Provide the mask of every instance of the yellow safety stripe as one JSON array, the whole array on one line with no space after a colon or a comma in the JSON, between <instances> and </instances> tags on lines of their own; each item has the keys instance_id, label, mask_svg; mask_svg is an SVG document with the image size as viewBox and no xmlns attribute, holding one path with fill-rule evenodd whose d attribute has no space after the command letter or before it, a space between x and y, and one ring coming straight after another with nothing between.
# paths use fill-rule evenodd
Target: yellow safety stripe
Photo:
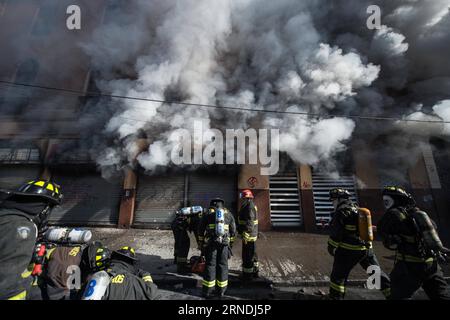
<instances>
[{"instance_id":1,"label":"yellow safety stripe","mask_svg":"<svg viewBox=\"0 0 450 320\"><path fill-rule=\"evenodd\" d=\"M391 294L391 289L389 288L385 288L387 289L382 290L382 292L385 297L389 297Z\"/></svg>"},{"instance_id":2,"label":"yellow safety stripe","mask_svg":"<svg viewBox=\"0 0 450 320\"><path fill-rule=\"evenodd\" d=\"M228 284L228 280L222 281L217 280L217 282L216 282L218 287L222 288L227 286Z\"/></svg>"},{"instance_id":3,"label":"yellow safety stripe","mask_svg":"<svg viewBox=\"0 0 450 320\"><path fill-rule=\"evenodd\" d=\"M32 274L33 268L34 270L34 263L32 263L28 265L27 269L26 269L22 272L21 277L24 279L30 277Z\"/></svg>"},{"instance_id":4,"label":"yellow safety stripe","mask_svg":"<svg viewBox=\"0 0 450 320\"><path fill-rule=\"evenodd\" d=\"M145 276L142 278L145 282L153 282L153 280L151 276L149 275Z\"/></svg>"},{"instance_id":5,"label":"yellow safety stripe","mask_svg":"<svg viewBox=\"0 0 450 320\"><path fill-rule=\"evenodd\" d=\"M234 242L235 238L236 237L230 237L230 242Z\"/></svg>"},{"instance_id":6,"label":"yellow safety stripe","mask_svg":"<svg viewBox=\"0 0 450 320\"><path fill-rule=\"evenodd\" d=\"M216 225L217 224L209 224L208 227L210 229L215 229ZM229 230L229 226L228 224L224 224L224 229L225 231Z\"/></svg>"},{"instance_id":7,"label":"yellow safety stripe","mask_svg":"<svg viewBox=\"0 0 450 320\"><path fill-rule=\"evenodd\" d=\"M254 272L254 268L253 267L251 268L247 268L243 267L243 272L246 273L253 273Z\"/></svg>"},{"instance_id":8,"label":"yellow safety stripe","mask_svg":"<svg viewBox=\"0 0 450 320\"><path fill-rule=\"evenodd\" d=\"M365 246L357 245L353 245L345 243L341 243L340 242L339 247L349 250L360 251L369 249ZM371 243L370 246L371 248Z\"/></svg>"},{"instance_id":9,"label":"yellow safety stripe","mask_svg":"<svg viewBox=\"0 0 450 320\"><path fill-rule=\"evenodd\" d=\"M49 260L52 254L56 249L57 248L52 248L48 250L47 249L46 255L46 259Z\"/></svg>"},{"instance_id":10,"label":"yellow safety stripe","mask_svg":"<svg viewBox=\"0 0 450 320\"><path fill-rule=\"evenodd\" d=\"M9 300L25 300L26 298L26 293L27 293L26 291L22 291L22 292L8 299Z\"/></svg>"},{"instance_id":11,"label":"yellow safety stripe","mask_svg":"<svg viewBox=\"0 0 450 320\"><path fill-rule=\"evenodd\" d=\"M341 285L335 283L330 281L330 287L336 291L343 293L345 293L345 286Z\"/></svg>"},{"instance_id":12,"label":"yellow safety stripe","mask_svg":"<svg viewBox=\"0 0 450 320\"><path fill-rule=\"evenodd\" d=\"M332 246L336 248L339 247L339 243L336 242L330 238L328 240L328 244L330 244Z\"/></svg>"},{"instance_id":13,"label":"yellow safety stripe","mask_svg":"<svg viewBox=\"0 0 450 320\"><path fill-rule=\"evenodd\" d=\"M246 225L247 223L247 221L243 220L239 220L238 218L238 224L241 225ZM253 225L258 225L258 220L253 220L251 221Z\"/></svg>"},{"instance_id":14,"label":"yellow safety stripe","mask_svg":"<svg viewBox=\"0 0 450 320\"><path fill-rule=\"evenodd\" d=\"M42 187L48 182L40 180L42 181L32 181L28 182L28 184ZM52 183L48 183L46 187L46 189L50 190L51 191L56 191L56 193L60 193L59 192L58 188L53 185Z\"/></svg>"},{"instance_id":15,"label":"yellow safety stripe","mask_svg":"<svg viewBox=\"0 0 450 320\"><path fill-rule=\"evenodd\" d=\"M250 242L255 241L257 240L257 236L252 237L251 235L246 232L242 232L244 233L242 235L244 240Z\"/></svg>"},{"instance_id":16,"label":"yellow safety stripe","mask_svg":"<svg viewBox=\"0 0 450 320\"><path fill-rule=\"evenodd\" d=\"M215 280L209 281L203 280L202 283L203 286L206 287L210 288L215 286L215 282L216 284Z\"/></svg>"},{"instance_id":17,"label":"yellow safety stripe","mask_svg":"<svg viewBox=\"0 0 450 320\"><path fill-rule=\"evenodd\" d=\"M344 228L349 231L356 231L357 227L354 225L345 225Z\"/></svg>"},{"instance_id":18,"label":"yellow safety stripe","mask_svg":"<svg viewBox=\"0 0 450 320\"><path fill-rule=\"evenodd\" d=\"M409 255L398 255L398 259L404 261L408 262L423 263L432 263L434 260L434 258L432 257L426 259Z\"/></svg>"},{"instance_id":19,"label":"yellow safety stripe","mask_svg":"<svg viewBox=\"0 0 450 320\"><path fill-rule=\"evenodd\" d=\"M204 237L202 236L198 236L198 239L199 241L203 241Z\"/></svg>"}]
</instances>

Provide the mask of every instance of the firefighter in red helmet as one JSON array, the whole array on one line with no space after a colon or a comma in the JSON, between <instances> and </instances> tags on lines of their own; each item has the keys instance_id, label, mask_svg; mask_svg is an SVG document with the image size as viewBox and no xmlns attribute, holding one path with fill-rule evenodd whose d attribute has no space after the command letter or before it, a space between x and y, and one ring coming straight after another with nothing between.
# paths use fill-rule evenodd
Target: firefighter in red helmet
<instances>
[{"instance_id":1,"label":"firefighter in red helmet","mask_svg":"<svg viewBox=\"0 0 450 320\"><path fill-rule=\"evenodd\" d=\"M258 258L256 252L256 242L258 234L258 210L253 200L254 196L251 190L245 189L240 194L240 198L243 200L238 214L238 231L242 238L242 250L243 272L243 280L250 280L258 276L259 267L258 262Z\"/></svg>"}]
</instances>

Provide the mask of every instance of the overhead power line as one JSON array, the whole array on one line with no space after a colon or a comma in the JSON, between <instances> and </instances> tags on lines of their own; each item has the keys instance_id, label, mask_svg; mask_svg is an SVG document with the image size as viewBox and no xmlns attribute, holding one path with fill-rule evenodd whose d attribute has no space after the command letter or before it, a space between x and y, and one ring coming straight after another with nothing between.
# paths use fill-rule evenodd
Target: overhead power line
<instances>
[{"instance_id":1,"label":"overhead power line","mask_svg":"<svg viewBox=\"0 0 450 320\"><path fill-rule=\"evenodd\" d=\"M335 115L296 111L282 111L278 110L256 109L237 107L195 103L184 102L165 100L145 98L121 95L110 94L98 92L89 92L77 90L40 85L22 83L0 80L0 84L16 87L25 87L58 92L69 94L81 95L85 96L110 98L128 100L143 101L155 103L178 105L189 107L206 108L225 110L266 113L278 114L297 115L308 116L320 118L331 118L336 117L343 118L367 120L388 121L410 122L421 123L450 124L450 121L407 119L383 116L344 115ZM139 119L128 119L138 121L146 121Z\"/></svg>"}]
</instances>

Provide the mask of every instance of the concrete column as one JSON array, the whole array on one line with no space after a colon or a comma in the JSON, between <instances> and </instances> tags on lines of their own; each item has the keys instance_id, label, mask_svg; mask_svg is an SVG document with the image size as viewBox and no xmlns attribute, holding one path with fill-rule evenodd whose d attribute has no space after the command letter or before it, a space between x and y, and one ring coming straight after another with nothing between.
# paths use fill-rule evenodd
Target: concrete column
<instances>
[{"instance_id":1,"label":"concrete column","mask_svg":"<svg viewBox=\"0 0 450 320\"><path fill-rule=\"evenodd\" d=\"M132 225L134 217L135 203L136 198L137 176L135 172L131 168L127 168L125 171L124 184L123 188L124 188L120 206L118 227L124 229L128 229Z\"/></svg>"},{"instance_id":2,"label":"concrete column","mask_svg":"<svg viewBox=\"0 0 450 320\"><path fill-rule=\"evenodd\" d=\"M129 167L124 170L124 176L123 193L120 205L119 217L118 228L125 229L130 228L133 223L137 192L137 183L138 179L137 174L133 168ZM137 147L134 155L133 156L134 159L144 150L148 147L148 141L145 139L138 139L136 142Z\"/></svg>"},{"instance_id":3,"label":"concrete column","mask_svg":"<svg viewBox=\"0 0 450 320\"><path fill-rule=\"evenodd\" d=\"M304 230L307 232L312 233L317 231L316 224L316 220L314 206L314 200L312 186L312 173L310 165L300 165L298 168L298 173L299 189L301 205L301 211L303 215Z\"/></svg>"},{"instance_id":4,"label":"concrete column","mask_svg":"<svg viewBox=\"0 0 450 320\"><path fill-rule=\"evenodd\" d=\"M264 176L260 174L260 165L242 165L240 171L238 178L238 191L240 192L245 189L251 189L255 196L254 201L258 209L259 231L268 231L271 229L270 210L269 176ZM241 205L241 201L239 198L238 203L238 209Z\"/></svg>"},{"instance_id":5,"label":"concrete column","mask_svg":"<svg viewBox=\"0 0 450 320\"><path fill-rule=\"evenodd\" d=\"M384 209L382 199L382 191L377 172L377 168L373 160L373 152L366 146L368 145L366 141L354 141L352 145L354 166L356 178L356 184L359 206L367 208L371 211L373 223L376 225L384 213Z\"/></svg>"},{"instance_id":6,"label":"concrete column","mask_svg":"<svg viewBox=\"0 0 450 320\"><path fill-rule=\"evenodd\" d=\"M412 190L412 193L415 198L417 205L423 210L427 212L434 221L440 225L441 223L434 201L433 192L432 192L429 178L423 155L420 155L416 162L408 171L409 176Z\"/></svg>"}]
</instances>

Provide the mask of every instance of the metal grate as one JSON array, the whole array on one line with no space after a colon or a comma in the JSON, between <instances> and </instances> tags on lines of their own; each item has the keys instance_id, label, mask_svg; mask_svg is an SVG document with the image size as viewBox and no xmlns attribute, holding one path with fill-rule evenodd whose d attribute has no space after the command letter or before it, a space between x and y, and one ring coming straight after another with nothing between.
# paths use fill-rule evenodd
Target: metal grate
<instances>
[{"instance_id":1,"label":"metal grate","mask_svg":"<svg viewBox=\"0 0 450 320\"><path fill-rule=\"evenodd\" d=\"M341 176L337 179L334 179L326 175L317 174L313 174L312 177L313 186L314 204L316 220L316 225L319 227L324 227L328 226L331 220L331 214L334 209L332 203L329 199L329 193L330 189L335 188L343 188L348 190L352 195L352 200L356 202L357 198L354 177L350 175L345 175Z\"/></svg>"},{"instance_id":2,"label":"metal grate","mask_svg":"<svg viewBox=\"0 0 450 320\"><path fill-rule=\"evenodd\" d=\"M300 209L300 202L298 186L298 180L296 175L290 176L270 176L270 200L271 220L273 227L299 227L302 225L303 221Z\"/></svg>"}]
</instances>

